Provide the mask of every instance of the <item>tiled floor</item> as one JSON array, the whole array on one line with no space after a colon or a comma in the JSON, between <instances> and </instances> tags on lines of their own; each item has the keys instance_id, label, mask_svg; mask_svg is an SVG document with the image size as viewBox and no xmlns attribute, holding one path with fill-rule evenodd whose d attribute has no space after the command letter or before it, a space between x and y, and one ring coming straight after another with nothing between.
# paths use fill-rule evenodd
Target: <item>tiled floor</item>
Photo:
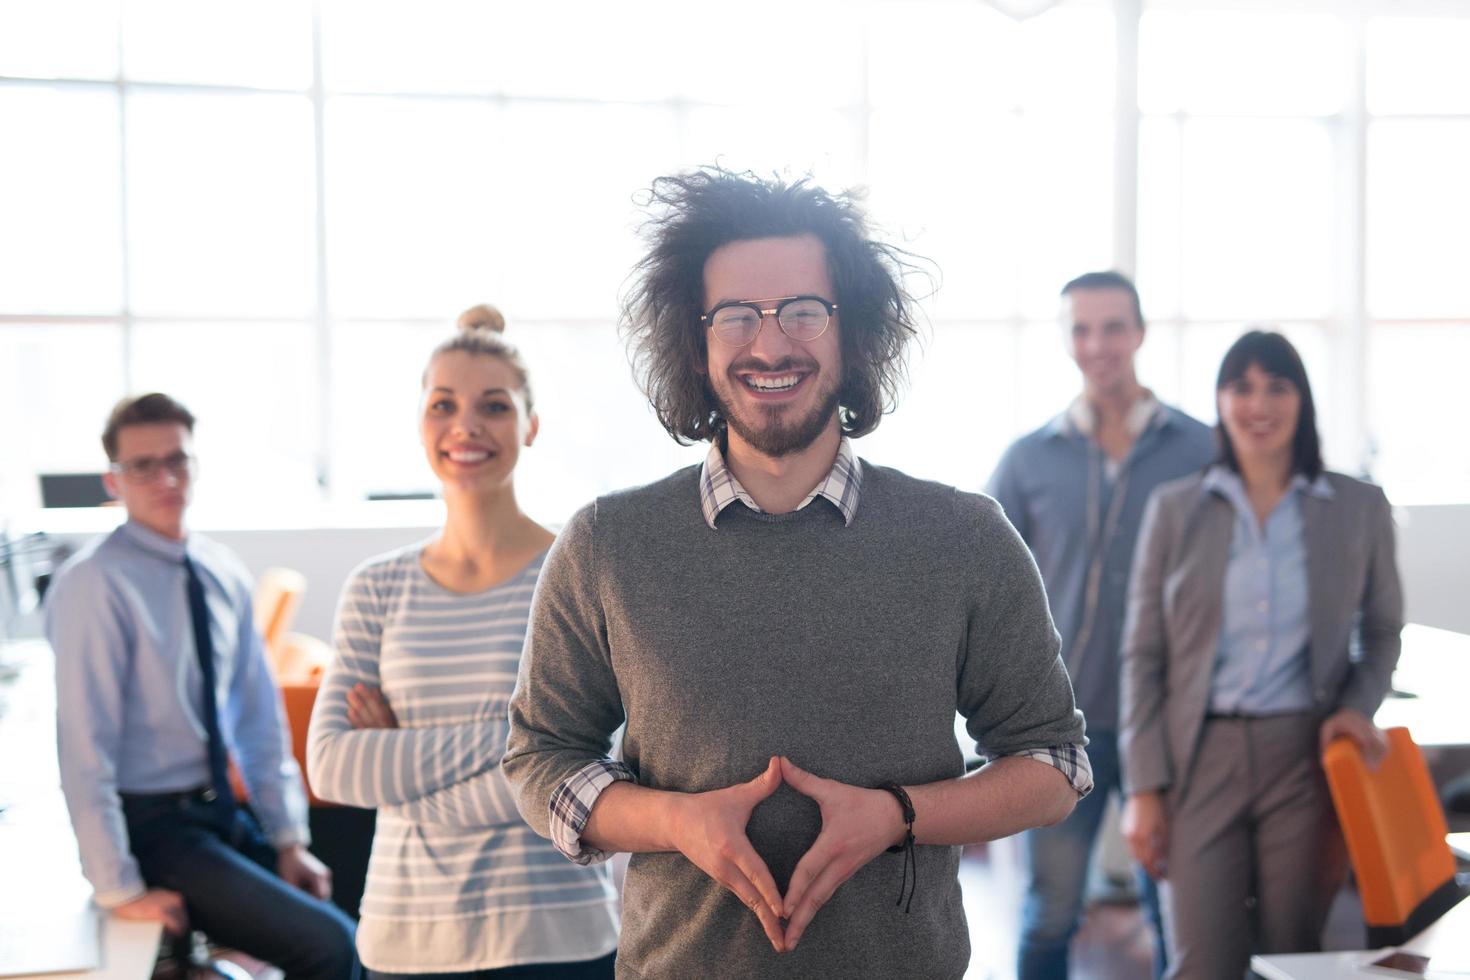
<instances>
[{"instance_id":1,"label":"tiled floor","mask_svg":"<svg viewBox=\"0 0 1470 980\"><path fill-rule=\"evenodd\" d=\"M1019 851L1014 841L1002 841L986 846L966 849L960 872L973 954L967 980L1015 980L1014 961L1024 883ZM1151 975L1151 938L1136 904L1097 903L1089 907L1072 947L1072 980L1147 980ZM1322 939L1326 950L1361 949L1364 941L1360 902L1351 887L1339 892Z\"/></svg>"},{"instance_id":2,"label":"tiled floor","mask_svg":"<svg viewBox=\"0 0 1470 980\"><path fill-rule=\"evenodd\" d=\"M1015 980L1014 964L1024 883L1019 850L1014 841L1000 841L984 847L968 848L961 863L960 875L970 932L972 955L967 980ZM1150 946L1145 924L1135 905L1096 904L1089 909L1073 946L1073 980L1143 980L1150 975Z\"/></svg>"}]
</instances>

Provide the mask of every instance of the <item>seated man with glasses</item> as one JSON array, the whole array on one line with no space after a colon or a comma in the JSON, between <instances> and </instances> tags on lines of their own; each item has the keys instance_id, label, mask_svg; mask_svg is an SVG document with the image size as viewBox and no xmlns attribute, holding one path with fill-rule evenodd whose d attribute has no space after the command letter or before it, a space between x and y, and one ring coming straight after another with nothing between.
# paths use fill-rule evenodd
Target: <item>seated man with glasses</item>
<instances>
[{"instance_id":1,"label":"seated man with glasses","mask_svg":"<svg viewBox=\"0 0 1470 980\"><path fill-rule=\"evenodd\" d=\"M960 846L1063 820L1091 785L1082 728L1035 563L995 501L860 460L852 444L892 409L915 316L904 254L874 239L853 197L714 168L655 181L649 254L637 268L623 322L655 414L676 441L711 443L705 460L651 485L605 496L574 515L547 556L532 606L503 765L527 822L578 864L629 851L617 972L624 977L962 977L970 952L958 874ZM953 727L958 709L989 764L968 776ZM621 759L610 758L613 732L625 724ZM967 451L957 426L954 452Z\"/></svg>"},{"instance_id":2,"label":"seated man with glasses","mask_svg":"<svg viewBox=\"0 0 1470 980\"><path fill-rule=\"evenodd\" d=\"M195 473L192 414L167 395L154 393L118 403L101 438L111 463L104 485L126 508L127 522L75 555L57 575L46 600L47 635L55 653L61 778L85 873L98 905L124 918L158 920L174 936L196 927L218 942L281 967L289 980L357 976L352 922L329 902L329 871L307 851L306 801L301 776L290 751L281 706L252 617L250 580L234 555L184 527ZM232 752L250 794L249 809L236 799L227 776Z\"/></svg>"}]
</instances>

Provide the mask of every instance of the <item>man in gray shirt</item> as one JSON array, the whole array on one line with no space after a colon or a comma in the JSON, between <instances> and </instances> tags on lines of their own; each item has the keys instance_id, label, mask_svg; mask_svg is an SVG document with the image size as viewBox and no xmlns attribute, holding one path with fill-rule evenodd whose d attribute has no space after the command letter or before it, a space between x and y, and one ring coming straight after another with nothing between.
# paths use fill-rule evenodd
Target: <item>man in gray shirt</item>
<instances>
[{"instance_id":1,"label":"man in gray shirt","mask_svg":"<svg viewBox=\"0 0 1470 980\"><path fill-rule=\"evenodd\" d=\"M579 863L629 850L619 976L961 977L970 959L958 877L959 846L1062 820L1091 786L1082 730L1035 564L994 501L861 461L850 441L874 429L898 390L913 313L903 254L873 239L854 200L813 186L707 169L654 182L649 248L625 304L624 326L655 414L677 441L712 443L704 463L647 486L603 497L574 515L547 558L532 609L503 765L527 822ZM952 728L957 709L989 764L968 776ZM609 759L613 731L626 723L622 762Z\"/></svg>"},{"instance_id":2,"label":"man in gray shirt","mask_svg":"<svg viewBox=\"0 0 1470 980\"><path fill-rule=\"evenodd\" d=\"M986 488L998 500L1036 558L1062 639L1062 652L1087 722L1088 750L1098 791L1078 806L1064 823L1025 835L1029 877L1018 960L1018 980L1066 980L1069 943L1078 926L1090 857L1110 793L1121 791L1118 743L1119 644L1130 566L1144 506L1157 485L1203 468L1214 456L1214 438L1207 426L1158 401L1137 379L1133 360L1146 335L1141 307L1134 283L1117 272L1094 272L1073 279L1062 289L1062 319L1070 352L1082 375L1083 391L1061 415L1011 445ZM1163 949L1155 888L1146 876L1138 875L1146 912L1154 927L1156 972L1163 969Z\"/></svg>"}]
</instances>

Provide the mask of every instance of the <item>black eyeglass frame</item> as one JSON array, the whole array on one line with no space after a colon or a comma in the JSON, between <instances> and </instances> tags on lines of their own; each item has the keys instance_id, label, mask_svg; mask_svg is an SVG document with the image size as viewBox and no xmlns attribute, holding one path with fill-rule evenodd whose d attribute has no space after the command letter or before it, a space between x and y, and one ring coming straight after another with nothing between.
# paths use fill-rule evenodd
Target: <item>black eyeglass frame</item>
<instances>
[{"instance_id":1,"label":"black eyeglass frame","mask_svg":"<svg viewBox=\"0 0 1470 980\"><path fill-rule=\"evenodd\" d=\"M145 457L124 461L114 461L109 464L109 472L135 483L148 483L158 479L165 471L176 479L183 479L197 475L198 459L193 454L180 451L164 457Z\"/></svg>"},{"instance_id":2,"label":"black eyeglass frame","mask_svg":"<svg viewBox=\"0 0 1470 980\"><path fill-rule=\"evenodd\" d=\"M763 326L765 316L775 315L779 329L792 340L801 343L816 340L824 334L840 306L820 296L805 294L791 296L723 302L717 305L699 318L722 344L733 347L745 347L754 342ZM714 332L714 317L722 310L735 307L745 307L756 313L759 319L759 324L751 339L743 344L732 344ZM801 301L816 301L825 309L827 317L821 329L811 337L803 338L793 337L782 322L782 312L792 304Z\"/></svg>"}]
</instances>

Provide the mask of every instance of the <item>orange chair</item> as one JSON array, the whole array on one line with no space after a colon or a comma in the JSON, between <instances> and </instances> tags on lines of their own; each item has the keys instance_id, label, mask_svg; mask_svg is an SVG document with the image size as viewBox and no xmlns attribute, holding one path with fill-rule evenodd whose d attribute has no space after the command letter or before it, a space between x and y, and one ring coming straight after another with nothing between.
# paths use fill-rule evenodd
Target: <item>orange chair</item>
<instances>
[{"instance_id":1,"label":"orange chair","mask_svg":"<svg viewBox=\"0 0 1470 980\"><path fill-rule=\"evenodd\" d=\"M332 807L338 804L320 799L312 790L309 779L305 779L306 771L306 741L310 719L319 685L315 680L309 683L280 685L292 742L293 753L301 770L307 789L309 805L313 807Z\"/></svg>"},{"instance_id":2,"label":"orange chair","mask_svg":"<svg viewBox=\"0 0 1470 980\"><path fill-rule=\"evenodd\" d=\"M267 569L261 576L254 596L255 620L281 693L292 742L293 753L304 777L306 772L305 749L309 721L320 681L326 666L331 661L331 647L313 637L288 632L307 587L306 577L294 569L275 567ZM309 804L314 807L335 805L316 797L307 781Z\"/></svg>"},{"instance_id":3,"label":"orange chair","mask_svg":"<svg viewBox=\"0 0 1470 980\"><path fill-rule=\"evenodd\" d=\"M285 718L291 738L293 755L297 762L306 785L309 807L334 807L338 804L318 798L312 790L310 782L306 777L306 743L310 719L319 686L320 670L299 682L283 682L278 685L284 707ZM238 767L232 758L229 772L231 783L237 799L248 800L249 795Z\"/></svg>"},{"instance_id":4,"label":"orange chair","mask_svg":"<svg viewBox=\"0 0 1470 980\"><path fill-rule=\"evenodd\" d=\"M290 626L306 588L306 579L301 573L292 569L273 567L264 571L256 587L254 598L254 615L256 627L262 638L267 651L274 657Z\"/></svg>"},{"instance_id":5,"label":"orange chair","mask_svg":"<svg viewBox=\"0 0 1470 980\"><path fill-rule=\"evenodd\" d=\"M1387 729L1388 753L1377 769L1369 769L1357 745L1347 738L1336 739L1324 752L1323 764L1359 887L1370 949L1406 943L1466 896L1456 879L1456 861L1446 842L1447 825L1426 763L1406 728Z\"/></svg>"}]
</instances>

